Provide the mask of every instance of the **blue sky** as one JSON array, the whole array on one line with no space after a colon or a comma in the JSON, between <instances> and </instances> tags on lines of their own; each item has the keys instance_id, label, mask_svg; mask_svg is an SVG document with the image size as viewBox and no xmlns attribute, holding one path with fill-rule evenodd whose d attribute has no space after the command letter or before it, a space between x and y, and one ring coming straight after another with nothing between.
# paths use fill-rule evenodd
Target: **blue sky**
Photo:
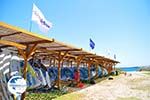
<instances>
[{"instance_id":1,"label":"blue sky","mask_svg":"<svg viewBox=\"0 0 150 100\"><path fill-rule=\"evenodd\" d=\"M96 45L94 50L92 52L102 55L113 57L114 54L116 54L116 57L121 63L116 66L122 67L141 65L150 65L150 0L0 0L0 21L29 30L29 28L32 12L32 6L34 2L38 8L42 11L47 20L51 21L53 24L53 28L47 33L42 33L39 29L37 24L33 22L32 27L32 32L36 32L37 34L41 34L48 37L57 39L59 41L71 44L75 46L84 48L86 50L90 50L89 45L89 38L92 38ZM110 53L110 55L107 54Z\"/></svg>"}]
</instances>

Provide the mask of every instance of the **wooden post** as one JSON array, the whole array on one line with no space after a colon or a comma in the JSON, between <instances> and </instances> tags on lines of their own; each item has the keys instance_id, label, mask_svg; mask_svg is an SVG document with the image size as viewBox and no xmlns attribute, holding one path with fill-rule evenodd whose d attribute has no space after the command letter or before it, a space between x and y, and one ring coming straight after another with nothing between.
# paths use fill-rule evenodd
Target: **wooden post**
<instances>
[{"instance_id":1,"label":"wooden post","mask_svg":"<svg viewBox=\"0 0 150 100\"><path fill-rule=\"evenodd\" d=\"M73 65L72 64L72 60L70 63L71 63L71 68Z\"/></svg>"},{"instance_id":2,"label":"wooden post","mask_svg":"<svg viewBox=\"0 0 150 100\"><path fill-rule=\"evenodd\" d=\"M109 75L109 63L107 61L106 66L106 68L108 72Z\"/></svg>"},{"instance_id":3,"label":"wooden post","mask_svg":"<svg viewBox=\"0 0 150 100\"><path fill-rule=\"evenodd\" d=\"M88 80L90 80L91 76L90 69L92 61L90 59L88 62Z\"/></svg>"},{"instance_id":4,"label":"wooden post","mask_svg":"<svg viewBox=\"0 0 150 100\"><path fill-rule=\"evenodd\" d=\"M114 70L113 65L114 67L114 63L111 63L111 72Z\"/></svg>"},{"instance_id":5,"label":"wooden post","mask_svg":"<svg viewBox=\"0 0 150 100\"><path fill-rule=\"evenodd\" d=\"M113 65L110 61L109 66L109 75L111 73L113 68L112 67Z\"/></svg>"},{"instance_id":6,"label":"wooden post","mask_svg":"<svg viewBox=\"0 0 150 100\"><path fill-rule=\"evenodd\" d=\"M112 70L112 63L109 62L107 65L108 70L108 74L110 74Z\"/></svg>"},{"instance_id":7,"label":"wooden post","mask_svg":"<svg viewBox=\"0 0 150 100\"><path fill-rule=\"evenodd\" d=\"M23 77L26 81L27 75L27 66L28 60L32 54L36 49L37 44L32 45L34 46L27 45L27 47L25 51L26 52L22 51L24 50L18 49L19 53L23 56L24 60L24 66L23 73ZM26 92L25 91L22 95L21 100L25 100L24 99L26 95Z\"/></svg>"},{"instance_id":8,"label":"wooden post","mask_svg":"<svg viewBox=\"0 0 150 100\"><path fill-rule=\"evenodd\" d=\"M49 59L49 67L51 67L52 63L52 59L50 57Z\"/></svg>"},{"instance_id":9,"label":"wooden post","mask_svg":"<svg viewBox=\"0 0 150 100\"><path fill-rule=\"evenodd\" d=\"M102 67L102 75L104 75L104 71L105 65L105 61L102 61L101 65Z\"/></svg>"},{"instance_id":10,"label":"wooden post","mask_svg":"<svg viewBox=\"0 0 150 100\"><path fill-rule=\"evenodd\" d=\"M61 77L61 62L62 62L64 57L67 55L68 51L66 51L62 56L61 52L61 50L58 54L58 81L57 79L58 85L58 89L62 88L61 87L61 79L60 81Z\"/></svg>"},{"instance_id":11,"label":"wooden post","mask_svg":"<svg viewBox=\"0 0 150 100\"><path fill-rule=\"evenodd\" d=\"M98 68L99 64L100 63L96 62L96 79L98 76Z\"/></svg>"},{"instance_id":12,"label":"wooden post","mask_svg":"<svg viewBox=\"0 0 150 100\"><path fill-rule=\"evenodd\" d=\"M60 85L61 73L61 68L60 70L61 62L61 52L59 52L58 59L58 89L60 89L61 85L60 87L61 83Z\"/></svg>"},{"instance_id":13,"label":"wooden post","mask_svg":"<svg viewBox=\"0 0 150 100\"><path fill-rule=\"evenodd\" d=\"M66 67L70 67L69 64L70 57L66 57L68 58L65 60L65 63Z\"/></svg>"},{"instance_id":14,"label":"wooden post","mask_svg":"<svg viewBox=\"0 0 150 100\"><path fill-rule=\"evenodd\" d=\"M113 70L116 70L115 66L116 64L117 63L113 63L113 67L114 65Z\"/></svg>"},{"instance_id":15,"label":"wooden post","mask_svg":"<svg viewBox=\"0 0 150 100\"><path fill-rule=\"evenodd\" d=\"M80 62L81 61L77 60L77 71L79 74L80 75L80 69L79 71ZM80 80L80 76L79 79L77 80L79 84Z\"/></svg>"},{"instance_id":16,"label":"wooden post","mask_svg":"<svg viewBox=\"0 0 150 100\"><path fill-rule=\"evenodd\" d=\"M54 58L53 61L53 67L56 67L56 58Z\"/></svg>"},{"instance_id":17,"label":"wooden post","mask_svg":"<svg viewBox=\"0 0 150 100\"><path fill-rule=\"evenodd\" d=\"M27 78L27 74L26 76L27 70L27 68L28 58L24 58L24 64L23 73L23 77L26 81Z\"/></svg>"},{"instance_id":18,"label":"wooden post","mask_svg":"<svg viewBox=\"0 0 150 100\"><path fill-rule=\"evenodd\" d=\"M63 60L61 63L61 67L63 67L63 63L64 65Z\"/></svg>"},{"instance_id":19,"label":"wooden post","mask_svg":"<svg viewBox=\"0 0 150 100\"><path fill-rule=\"evenodd\" d=\"M105 61L104 61L103 65L106 70L108 71L108 67L107 64L109 64Z\"/></svg>"},{"instance_id":20,"label":"wooden post","mask_svg":"<svg viewBox=\"0 0 150 100\"><path fill-rule=\"evenodd\" d=\"M76 58L77 66L77 70L80 76L80 72L79 68L82 58L83 60L84 55L82 55ZM78 83L80 82L80 78L79 76Z\"/></svg>"}]
</instances>

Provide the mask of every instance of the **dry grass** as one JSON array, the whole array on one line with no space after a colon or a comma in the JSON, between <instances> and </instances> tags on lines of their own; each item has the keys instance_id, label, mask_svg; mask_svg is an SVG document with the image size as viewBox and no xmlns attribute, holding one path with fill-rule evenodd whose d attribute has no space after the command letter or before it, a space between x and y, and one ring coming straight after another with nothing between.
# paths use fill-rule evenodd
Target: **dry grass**
<instances>
[{"instance_id":1,"label":"dry grass","mask_svg":"<svg viewBox=\"0 0 150 100\"><path fill-rule=\"evenodd\" d=\"M141 100L141 99L134 97L121 97L117 98L117 100Z\"/></svg>"},{"instance_id":2,"label":"dry grass","mask_svg":"<svg viewBox=\"0 0 150 100\"><path fill-rule=\"evenodd\" d=\"M81 98L85 95L77 93L76 93L72 93L70 94L64 95L55 99L52 100L81 100Z\"/></svg>"},{"instance_id":3,"label":"dry grass","mask_svg":"<svg viewBox=\"0 0 150 100\"><path fill-rule=\"evenodd\" d=\"M131 89L133 89L145 91L149 91L150 93L150 83L149 82L150 78L146 76L143 77L139 78L136 78L129 81L130 85L131 85ZM144 74L146 74L150 75L150 72L144 72Z\"/></svg>"},{"instance_id":4,"label":"dry grass","mask_svg":"<svg viewBox=\"0 0 150 100\"><path fill-rule=\"evenodd\" d=\"M150 71L145 71L142 73L150 76Z\"/></svg>"},{"instance_id":5,"label":"dry grass","mask_svg":"<svg viewBox=\"0 0 150 100\"><path fill-rule=\"evenodd\" d=\"M136 86L131 89L133 89L145 91L149 91L150 93L150 85L147 85L143 86Z\"/></svg>"}]
</instances>

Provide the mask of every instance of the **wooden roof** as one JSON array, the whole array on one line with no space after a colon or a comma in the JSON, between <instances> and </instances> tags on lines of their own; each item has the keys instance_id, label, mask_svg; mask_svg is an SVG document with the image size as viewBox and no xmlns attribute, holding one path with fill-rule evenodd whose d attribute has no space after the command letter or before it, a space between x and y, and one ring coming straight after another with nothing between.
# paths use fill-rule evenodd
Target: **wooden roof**
<instances>
[{"instance_id":1,"label":"wooden roof","mask_svg":"<svg viewBox=\"0 0 150 100\"><path fill-rule=\"evenodd\" d=\"M78 48L65 43L60 42L54 39L49 38L41 36L31 32L29 32L25 30L21 29L17 27L12 26L2 22L0 22L0 48L6 48L6 47L14 50L16 49L12 47L15 46L18 48L24 49L25 50L27 45L37 44L36 50L36 54L37 53L42 56L47 55L54 55L60 53L60 52L63 53L67 52L67 56L73 57L77 57L83 55L85 56L84 60L91 58L92 58L99 61L106 61L114 63L119 63L119 62L112 59L111 59L98 55L92 53L84 50L82 48ZM10 42L5 42L5 41L9 41ZM17 43L19 44L14 44Z\"/></svg>"}]
</instances>

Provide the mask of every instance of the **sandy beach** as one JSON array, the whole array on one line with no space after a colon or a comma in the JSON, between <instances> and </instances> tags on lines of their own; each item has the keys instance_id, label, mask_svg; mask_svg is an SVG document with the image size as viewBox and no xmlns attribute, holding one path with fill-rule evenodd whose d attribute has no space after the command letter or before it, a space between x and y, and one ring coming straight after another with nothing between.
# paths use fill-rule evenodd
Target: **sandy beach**
<instances>
[{"instance_id":1,"label":"sandy beach","mask_svg":"<svg viewBox=\"0 0 150 100\"><path fill-rule=\"evenodd\" d=\"M112 81L107 79L96 84L86 88L60 97L55 99L56 100L150 100L150 78L148 74L143 74L146 72L134 72L130 73L127 73L127 75L122 74L118 76L114 76Z\"/></svg>"}]
</instances>

